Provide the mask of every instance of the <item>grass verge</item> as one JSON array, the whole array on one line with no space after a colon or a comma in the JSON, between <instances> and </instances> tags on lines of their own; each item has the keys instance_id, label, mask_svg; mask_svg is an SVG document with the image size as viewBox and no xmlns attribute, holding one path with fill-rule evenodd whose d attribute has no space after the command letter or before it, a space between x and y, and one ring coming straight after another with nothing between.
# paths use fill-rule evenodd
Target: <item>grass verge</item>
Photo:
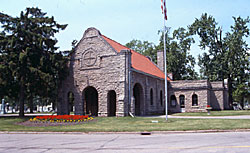
<instances>
[{"instance_id":1,"label":"grass verge","mask_svg":"<svg viewBox=\"0 0 250 153\"><path fill-rule=\"evenodd\" d=\"M222 111L211 111L210 116L233 116L246 115L250 115L250 110L243 110L239 111L229 110L226 110ZM171 114L174 116L207 116L209 115L205 112L198 112L196 113L179 113Z\"/></svg>"},{"instance_id":2,"label":"grass verge","mask_svg":"<svg viewBox=\"0 0 250 153\"><path fill-rule=\"evenodd\" d=\"M77 125L56 126L40 127L29 127L15 124L18 122L23 122L29 119L11 118L0 118L0 131L26 131L49 132L132 132L155 131L178 131L199 130L223 130L246 129L250 129L250 120L232 120L226 119L228 120L218 119L170 119L167 121L161 118L148 118L138 117L134 118L128 117L122 117L118 118L114 117L97 117L93 121ZM152 123L152 121L158 121L158 123Z\"/></svg>"}]
</instances>

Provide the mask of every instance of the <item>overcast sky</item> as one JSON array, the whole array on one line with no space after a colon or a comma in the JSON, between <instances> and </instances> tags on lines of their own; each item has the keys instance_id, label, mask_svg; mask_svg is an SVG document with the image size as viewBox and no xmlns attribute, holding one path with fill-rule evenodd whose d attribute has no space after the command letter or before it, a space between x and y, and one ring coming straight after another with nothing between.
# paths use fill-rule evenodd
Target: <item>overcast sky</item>
<instances>
[{"instance_id":1,"label":"overcast sky","mask_svg":"<svg viewBox=\"0 0 250 153\"><path fill-rule=\"evenodd\" d=\"M18 16L23 9L24 11L26 7L39 7L50 16L54 16L56 21L57 21L61 24L68 24L67 30L62 31L56 36L59 41L57 45L63 50L71 49L71 43L73 39L80 40L85 30L90 27L95 27L101 31L101 33L123 44L125 44L133 39L147 40L156 44L159 44L159 39L158 30L162 29L163 25L163 19L160 6L161 4L161 0L1 0L0 11L13 16ZM228 31L233 22L232 16L240 16L244 18L250 15L250 0L166 0L167 4L168 16L167 26L171 28L171 32L179 27L186 27L192 23L196 18L200 18L201 14L206 12L215 17L220 26L222 26L224 32ZM194 45L192 48L191 52L195 57L202 52Z\"/></svg>"}]
</instances>

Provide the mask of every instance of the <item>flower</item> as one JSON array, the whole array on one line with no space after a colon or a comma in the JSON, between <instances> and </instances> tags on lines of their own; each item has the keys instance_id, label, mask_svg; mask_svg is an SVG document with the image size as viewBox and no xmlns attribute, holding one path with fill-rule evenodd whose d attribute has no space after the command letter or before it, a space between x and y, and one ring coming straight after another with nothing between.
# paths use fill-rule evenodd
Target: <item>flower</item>
<instances>
[{"instance_id":1,"label":"flower","mask_svg":"<svg viewBox=\"0 0 250 153\"><path fill-rule=\"evenodd\" d=\"M45 116L38 116L32 119L29 120L32 121L47 122L79 122L91 120L94 118L87 116L89 115L47 115Z\"/></svg>"},{"instance_id":2,"label":"flower","mask_svg":"<svg viewBox=\"0 0 250 153\"><path fill-rule=\"evenodd\" d=\"M209 105L207 105L206 109L209 110L211 110L213 108Z\"/></svg>"}]
</instances>

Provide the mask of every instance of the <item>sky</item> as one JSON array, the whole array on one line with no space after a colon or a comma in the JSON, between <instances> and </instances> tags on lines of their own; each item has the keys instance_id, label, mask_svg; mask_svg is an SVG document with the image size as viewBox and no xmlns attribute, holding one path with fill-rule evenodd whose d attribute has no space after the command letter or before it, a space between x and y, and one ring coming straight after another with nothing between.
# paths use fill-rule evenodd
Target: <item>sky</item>
<instances>
[{"instance_id":1,"label":"sky","mask_svg":"<svg viewBox=\"0 0 250 153\"><path fill-rule=\"evenodd\" d=\"M14 16L19 16L21 11L24 11L26 7L38 7L49 16L54 16L55 20L60 24L68 24L67 28L56 35L58 42L57 46L62 50L67 50L71 49L71 42L74 40L80 40L85 30L90 27L96 27L104 35L124 45L133 39L146 40L155 44L158 45L160 36L157 32L163 28L163 16L161 12L161 0L1 0L0 9L1 12ZM194 22L195 18L200 18L202 13L207 13L215 18L218 23L218 25L222 27L224 34L230 30L230 26L234 24L232 16L238 17L239 16L245 18L250 15L250 0L166 0L168 21L167 19L166 27L171 27L171 32L180 27L186 27ZM198 48L198 42L191 47L191 54L196 57L203 52Z\"/></svg>"}]
</instances>

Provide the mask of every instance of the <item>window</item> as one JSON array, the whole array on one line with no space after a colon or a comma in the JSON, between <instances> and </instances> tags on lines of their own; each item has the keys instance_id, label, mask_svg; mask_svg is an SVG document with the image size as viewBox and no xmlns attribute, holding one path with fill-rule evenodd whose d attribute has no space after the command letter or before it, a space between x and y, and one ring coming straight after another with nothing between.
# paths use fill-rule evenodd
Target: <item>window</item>
<instances>
[{"instance_id":1,"label":"window","mask_svg":"<svg viewBox=\"0 0 250 153\"><path fill-rule=\"evenodd\" d=\"M193 94L192 97L192 106L198 106L198 96L195 94Z\"/></svg>"},{"instance_id":2,"label":"window","mask_svg":"<svg viewBox=\"0 0 250 153\"><path fill-rule=\"evenodd\" d=\"M181 108L185 108L185 96L184 95L180 95L179 98Z\"/></svg>"},{"instance_id":3,"label":"window","mask_svg":"<svg viewBox=\"0 0 250 153\"><path fill-rule=\"evenodd\" d=\"M170 103L171 107L176 107L176 99L175 95L171 95L170 99Z\"/></svg>"},{"instance_id":4,"label":"window","mask_svg":"<svg viewBox=\"0 0 250 153\"><path fill-rule=\"evenodd\" d=\"M151 87L150 94L150 104L153 105L153 89Z\"/></svg>"},{"instance_id":5,"label":"window","mask_svg":"<svg viewBox=\"0 0 250 153\"><path fill-rule=\"evenodd\" d=\"M160 103L162 107L163 104L163 93L161 89L160 94Z\"/></svg>"}]
</instances>

